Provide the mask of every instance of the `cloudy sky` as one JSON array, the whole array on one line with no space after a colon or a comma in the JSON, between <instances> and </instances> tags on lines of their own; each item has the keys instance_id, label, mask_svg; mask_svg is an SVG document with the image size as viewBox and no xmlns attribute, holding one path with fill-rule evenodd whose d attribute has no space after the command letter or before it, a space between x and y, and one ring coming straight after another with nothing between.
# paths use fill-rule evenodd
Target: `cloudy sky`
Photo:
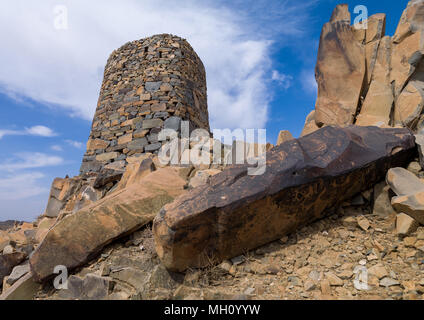
<instances>
[{"instance_id":1,"label":"cloudy sky","mask_svg":"<svg viewBox=\"0 0 424 320\"><path fill-rule=\"evenodd\" d=\"M306 115L313 109L316 96L314 69L321 26L328 20L337 1L331 0L226 0L172 0L89 0L45 0L41 1L19 0L2 0L0 5L0 219L33 219L44 211L52 178L77 175L95 108L107 58L112 51L127 42L160 33L170 33L186 38L204 62L207 73L209 110L212 128L266 128L268 141L274 144L279 130L288 129L296 136L300 134ZM408 1L390 1L364 0L360 1L348 1L351 11L357 5L367 5L370 14L384 12L388 14L387 34L393 34L402 11Z\"/></svg>"}]
</instances>

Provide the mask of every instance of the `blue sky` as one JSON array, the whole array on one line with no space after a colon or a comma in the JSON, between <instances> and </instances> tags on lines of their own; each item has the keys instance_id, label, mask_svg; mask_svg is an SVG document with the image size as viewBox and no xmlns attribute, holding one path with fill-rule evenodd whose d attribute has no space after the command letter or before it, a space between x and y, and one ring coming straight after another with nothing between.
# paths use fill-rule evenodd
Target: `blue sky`
<instances>
[{"instance_id":1,"label":"blue sky","mask_svg":"<svg viewBox=\"0 0 424 320\"><path fill-rule=\"evenodd\" d=\"M331 0L241 1L200 1L184 0L174 1L132 0L118 1L46 0L42 2L17 0L0 2L0 36L2 40L0 81L0 220L13 219L32 220L44 211L51 183L54 178L77 175L95 108L106 61L111 52L126 42L158 33L172 33L187 38L202 59L207 72L209 106L212 128L266 128L268 142L275 143L279 130L289 130L296 136L300 135L306 115L314 108L316 96L314 71L321 27L330 18L333 8L340 2ZM387 14L386 33L392 36L407 1L393 1L364 0L348 2L351 12L356 5L366 5L370 15L382 12ZM67 7L68 29L58 30L54 28L57 4Z\"/></svg>"}]
</instances>

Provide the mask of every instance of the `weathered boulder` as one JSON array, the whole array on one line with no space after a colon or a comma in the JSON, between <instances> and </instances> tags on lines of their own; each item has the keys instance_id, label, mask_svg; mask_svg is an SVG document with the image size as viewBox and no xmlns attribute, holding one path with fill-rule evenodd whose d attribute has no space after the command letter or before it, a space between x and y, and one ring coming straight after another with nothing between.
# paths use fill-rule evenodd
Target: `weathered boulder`
<instances>
[{"instance_id":1,"label":"weathered boulder","mask_svg":"<svg viewBox=\"0 0 424 320\"><path fill-rule=\"evenodd\" d=\"M394 209L399 213L403 213L407 214L420 223L424 225L424 182L411 172L403 168L392 168L387 172L386 182L397 196L391 199L391 203Z\"/></svg>"},{"instance_id":2,"label":"weathered boulder","mask_svg":"<svg viewBox=\"0 0 424 320\"><path fill-rule=\"evenodd\" d=\"M386 185L387 184L383 181L383 182L379 183L374 186L374 193L373 210L373 214L376 215L383 217L388 217L388 216L396 214L396 213L391 205L391 203L389 195L389 191L390 187Z\"/></svg>"},{"instance_id":3,"label":"weathered boulder","mask_svg":"<svg viewBox=\"0 0 424 320\"><path fill-rule=\"evenodd\" d=\"M186 181L180 174L181 168L174 168L168 167L153 172L138 180L133 184L127 185L125 189L115 192L93 204L75 213L67 215L52 228L32 256L30 260L31 269L37 281L44 280L53 274L54 266L63 265L70 269L79 266L95 255L106 245L112 241L135 230L152 221L154 217L164 205L183 193Z\"/></svg>"},{"instance_id":4,"label":"weathered boulder","mask_svg":"<svg viewBox=\"0 0 424 320\"><path fill-rule=\"evenodd\" d=\"M366 72L365 50L363 45L356 40L355 30L345 18L338 18L324 25L321 35L316 68L316 78L318 85L318 97L316 103L315 121L318 126L334 124L342 126L352 124L356 115L364 85ZM338 5L334 11L341 11ZM339 12L332 16L340 17Z\"/></svg>"},{"instance_id":5,"label":"weathered boulder","mask_svg":"<svg viewBox=\"0 0 424 320\"><path fill-rule=\"evenodd\" d=\"M134 162L127 165L126 170L117 186L117 190L121 190L128 186L132 184L137 183L144 177L155 170L155 166L152 160L152 155L146 155L139 159L139 160Z\"/></svg>"},{"instance_id":6,"label":"weathered boulder","mask_svg":"<svg viewBox=\"0 0 424 320\"><path fill-rule=\"evenodd\" d=\"M0 252L2 252L5 247L9 245L10 241L10 239L9 235L5 232L0 230Z\"/></svg>"},{"instance_id":7,"label":"weathered boulder","mask_svg":"<svg viewBox=\"0 0 424 320\"><path fill-rule=\"evenodd\" d=\"M248 176L248 165L234 166L211 178L208 184L192 190L164 207L155 219L153 227L157 252L165 266L171 270L182 271L189 267L199 267L239 255L246 251L283 237L300 226L309 223L326 215L326 210L338 205L360 192L367 190L384 178L389 168L407 164L415 152L414 137L408 129L380 129L376 127L364 127L352 126L345 128L339 128L328 126L297 140L292 140L274 148L266 154L266 172L262 175Z\"/></svg>"},{"instance_id":8,"label":"weathered boulder","mask_svg":"<svg viewBox=\"0 0 424 320\"><path fill-rule=\"evenodd\" d=\"M105 168L105 169L101 170L94 183L93 187L99 189L105 186L110 183L114 183L119 182L123 175L124 171L118 170L107 169Z\"/></svg>"},{"instance_id":9,"label":"weathered boulder","mask_svg":"<svg viewBox=\"0 0 424 320\"><path fill-rule=\"evenodd\" d=\"M424 183L415 175L409 171L403 168L397 167L399 168L394 168L390 169L387 173L386 180L387 183L396 195L399 196L412 195L419 192L424 192Z\"/></svg>"},{"instance_id":10,"label":"weathered boulder","mask_svg":"<svg viewBox=\"0 0 424 320\"><path fill-rule=\"evenodd\" d=\"M401 213L397 215L396 220L396 232L398 235L405 236L410 234L416 231L419 225L419 223L414 219L408 215L403 213Z\"/></svg>"},{"instance_id":11,"label":"weathered boulder","mask_svg":"<svg viewBox=\"0 0 424 320\"><path fill-rule=\"evenodd\" d=\"M3 278L11 273L14 267L21 263L26 257L26 254L21 252L12 252L14 253L6 254L0 254L0 285L3 281Z\"/></svg>"},{"instance_id":12,"label":"weathered boulder","mask_svg":"<svg viewBox=\"0 0 424 320\"><path fill-rule=\"evenodd\" d=\"M420 116L423 110L424 104L424 82L411 80L407 85L402 91L397 99L396 104L394 115L394 123L397 125L401 125L406 127L415 128L418 122Z\"/></svg>"},{"instance_id":13,"label":"weathered boulder","mask_svg":"<svg viewBox=\"0 0 424 320\"><path fill-rule=\"evenodd\" d=\"M287 141L292 140L294 139L292 135L289 131L285 130L281 130L283 131L280 131L278 137L276 146L277 145L279 145Z\"/></svg>"},{"instance_id":14,"label":"weathered boulder","mask_svg":"<svg viewBox=\"0 0 424 320\"><path fill-rule=\"evenodd\" d=\"M106 277L102 277L98 275L94 274L87 274L84 279L74 276L69 277L68 282L68 289L63 289L59 292L59 296L64 299L72 300L76 299L79 300L103 300L107 299L112 289L114 284L113 279Z\"/></svg>"},{"instance_id":15,"label":"weathered boulder","mask_svg":"<svg viewBox=\"0 0 424 320\"><path fill-rule=\"evenodd\" d=\"M40 290L41 286L39 283L35 282L31 273L27 273L26 275L21 278L16 282L13 285L0 295L0 300L32 300L39 289Z\"/></svg>"},{"instance_id":16,"label":"weathered boulder","mask_svg":"<svg viewBox=\"0 0 424 320\"><path fill-rule=\"evenodd\" d=\"M30 272L29 262L28 264L28 262L21 265L14 267L11 273L8 277L6 282L8 283L6 284L12 285L26 274Z\"/></svg>"},{"instance_id":17,"label":"weathered boulder","mask_svg":"<svg viewBox=\"0 0 424 320\"><path fill-rule=\"evenodd\" d=\"M418 193L402 196L392 197L392 205L394 209L398 212L407 214L420 223L424 225L424 192L418 192Z\"/></svg>"},{"instance_id":18,"label":"weathered boulder","mask_svg":"<svg viewBox=\"0 0 424 320\"><path fill-rule=\"evenodd\" d=\"M189 183L189 187L194 188L206 184L210 177L217 174L221 172L221 170L215 169L210 169L206 170L200 170L196 172L194 176L190 179Z\"/></svg>"},{"instance_id":19,"label":"weathered boulder","mask_svg":"<svg viewBox=\"0 0 424 320\"><path fill-rule=\"evenodd\" d=\"M315 109L308 114L308 115L305 121L304 127L301 133L301 137L302 137L315 131L319 129L320 128L316 125L315 118Z\"/></svg>"},{"instance_id":20,"label":"weathered boulder","mask_svg":"<svg viewBox=\"0 0 424 320\"><path fill-rule=\"evenodd\" d=\"M45 212L45 216L50 217L57 217L62 209L64 208L69 198L74 192L76 188L78 183L76 179L68 178L63 179L61 178L56 178L53 182L51 188L50 194L47 206Z\"/></svg>"}]
</instances>

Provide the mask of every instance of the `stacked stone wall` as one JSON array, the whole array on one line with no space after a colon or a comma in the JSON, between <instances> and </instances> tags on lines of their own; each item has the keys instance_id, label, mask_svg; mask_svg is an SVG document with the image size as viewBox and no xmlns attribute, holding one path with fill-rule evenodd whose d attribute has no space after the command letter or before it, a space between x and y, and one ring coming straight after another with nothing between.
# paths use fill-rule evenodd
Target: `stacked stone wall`
<instances>
[{"instance_id":1,"label":"stacked stone wall","mask_svg":"<svg viewBox=\"0 0 424 320\"><path fill-rule=\"evenodd\" d=\"M179 131L181 120L189 121L191 128L202 128L210 131L209 124L207 101L206 74L203 63L188 42L184 39L171 35L163 34L128 43L112 53L105 68L104 77L87 147L81 168L81 173L101 171L105 166L117 168L125 168L129 157L144 153L157 153L164 142L158 140L158 134L164 127Z\"/></svg>"}]
</instances>

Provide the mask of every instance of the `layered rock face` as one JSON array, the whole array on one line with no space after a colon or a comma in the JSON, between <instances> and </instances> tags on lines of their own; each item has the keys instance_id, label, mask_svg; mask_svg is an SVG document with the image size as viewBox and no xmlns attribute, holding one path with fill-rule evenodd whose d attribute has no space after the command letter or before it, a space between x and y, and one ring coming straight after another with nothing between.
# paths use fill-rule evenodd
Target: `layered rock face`
<instances>
[{"instance_id":1,"label":"layered rock face","mask_svg":"<svg viewBox=\"0 0 424 320\"><path fill-rule=\"evenodd\" d=\"M379 13L368 18L366 29L364 24L352 26L350 16L347 5L340 5L336 7L329 23L325 24L322 31L316 69L316 77L318 85L318 96L313 117L315 123L311 125L311 119L306 122L303 136L325 125L335 125L344 126L351 125L389 127L402 126L419 131L423 126L424 68L423 59L424 1L410 1L402 16L394 37L385 36L385 24L386 16Z\"/></svg>"},{"instance_id":2,"label":"layered rock face","mask_svg":"<svg viewBox=\"0 0 424 320\"><path fill-rule=\"evenodd\" d=\"M167 34L163 34L128 43L112 53L105 68L104 77L97 108L94 118L85 156L81 168L81 173L98 172L108 164L114 163L115 167L125 167L127 163L126 158L142 153L151 152L157 152L162 145L158 138L158 134L162 128L179 129L181 120L188 120L193 128L202 128L209 130L207 103L206 74L203 64L188 42L181 38Z\"/></svg>"},{"instance_id":3,"label":"layered rock face","mask_svg":"<svg viewBox=\"0 0 424 320\"><path fill-rule=\"evenodd\" d=\"M291 233L299 227L325 216L326 210L339 205L361 191L365 191L384 178L388 169L392 167L405 165L415 153L414 137L408 129L382 129L375 127L362 127L353 126L345 128L327 127L300 139L288 141L274 148L266 154L266 171L263 175L251 176L247 174L247 166L234 166L211 178L210 182L178 198L172 203L164 207L155 219L154 230L157 253L166 267L174 271L182 271L190 267L201 267L213 262L233 257Z\"/></svg>"},{"instance_id":4,"label":"layered rock face","mask_svg":"<svg viewBox=\"0 0 424 320\"><path fill-rule=\"evenodd\" d=\"M347 5L341 5L336 8L330 22L325 24L322 30L318 55L318 60L316 68L316 77L318 84L319 95L316 103L316 111L315 118L316 122L319 126L332 124L345 125L352 124L358 105L362 89L366 67L364 58L365 53L364 46L355 40L355 30L350 24L350 15L347 9Z\"/></svg>"}]
</instances>

